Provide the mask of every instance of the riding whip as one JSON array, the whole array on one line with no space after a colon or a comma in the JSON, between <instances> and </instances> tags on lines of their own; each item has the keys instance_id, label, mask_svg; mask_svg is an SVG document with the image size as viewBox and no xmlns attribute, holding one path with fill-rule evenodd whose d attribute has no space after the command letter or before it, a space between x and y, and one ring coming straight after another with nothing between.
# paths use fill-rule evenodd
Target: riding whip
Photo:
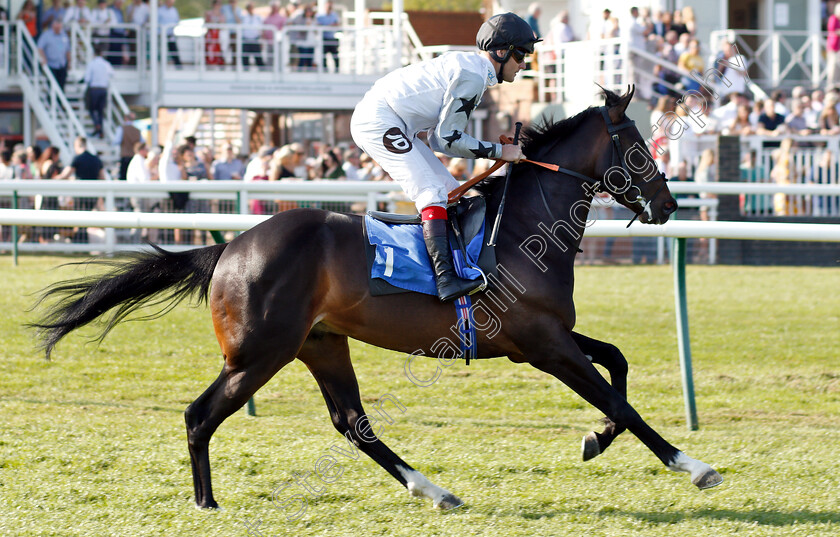
<instances>
[{"instance_id":1,"label":"riding whip","mask_svg":"<svg viewBox=\"0 0 840 537\"><path fill-rule=\"evenodd\" d=\"M511 174L513 166L513 162L509 162L506 173L502 196L499 207L489 240L487 244L489 246L495 246L498 232L504 208ZM515 133L513 143L513 145L518 145L519 136L522 125L522 122L516 122L515 127Z\"/></svg>"}]
</instances>

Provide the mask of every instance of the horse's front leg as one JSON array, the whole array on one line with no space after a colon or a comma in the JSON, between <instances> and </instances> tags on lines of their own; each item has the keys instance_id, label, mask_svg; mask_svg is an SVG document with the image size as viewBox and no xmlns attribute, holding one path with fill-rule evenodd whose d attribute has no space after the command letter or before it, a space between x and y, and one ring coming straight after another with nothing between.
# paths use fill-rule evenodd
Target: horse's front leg
<instances>
[{"instance_id":1,"label":"horse's front leg","mask_svg":"<svg viewBox=\"0 0 840 537\"><path fill-rule=\"evenodd\" d=\"M611 385L627 400L627 382L628 364L626 359L618 348L612 344L593 339L579 333L571 332L572 337L579 348L592 363L603 366L609 372ZM591 432L584 436L582 443L582 457L585 462L603 453L616 437L625 430L619 427L609 418L605 418L605 430L601 433Z\"/></svg>"},{"instance_id":2,"label":"horse's front leg","mask_svg":"<svg viewBox=\"0 0 840 537\"><path fill-rule=\"evenodd\" d=\"M687 472L691 474L692 482L701 489L709 488L720 484L723 479L712 467L707 464L689 457L670 444L648 425L644 421L622 394L607 382L578 346L571 332L562 330L551 337L519 346L524 350L523 357L514 361L526 361L535 367L558 378L584 399L602 412L615 424L616 428L629 430L651 450L670 470Z\"/></svg>"}]
</instances>

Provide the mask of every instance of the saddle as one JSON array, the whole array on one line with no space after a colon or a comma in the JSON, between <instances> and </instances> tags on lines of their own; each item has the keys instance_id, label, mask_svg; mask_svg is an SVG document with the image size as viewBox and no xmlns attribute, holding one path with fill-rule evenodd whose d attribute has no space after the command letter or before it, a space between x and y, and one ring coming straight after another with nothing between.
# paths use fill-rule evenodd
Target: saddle
<instances>
[{"instance_id":1,"label":"saddle","mask_svg":"<svg viewBox=\"0 0 840 537\"><path fill-rule=\"evenodd\" d=\"M406 215L375 211L369 211L363 221L363 230L371 296L377 296L409 292L418 292L435 296L437 293L433 271L425 246L420 215ZM496 274L496 262L494 248L486 245L484 234L486 227L486 205L483 196L462 198L458 203L448 206L449 222L449 241L456 267L462 265L463 277L474 279Z\"/></svg>"}]
</instances>

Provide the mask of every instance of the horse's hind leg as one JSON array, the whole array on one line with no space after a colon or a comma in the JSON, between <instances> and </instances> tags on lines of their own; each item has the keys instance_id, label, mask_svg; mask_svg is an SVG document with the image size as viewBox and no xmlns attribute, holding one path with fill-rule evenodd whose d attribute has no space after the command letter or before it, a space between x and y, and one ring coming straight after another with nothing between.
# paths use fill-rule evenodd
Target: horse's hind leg
<instances>
[{"instance_id":1,"label":"horse's hind leg","mask_svg":"<svg viewBox=\"0 0 840 537\"><path fill-rule=\"evenodd\" d=\"M290 356L271 359L272 354L266 353L264 362L251 362L248 366L232 367L226 363L217 379L185 410L185 417L194 484L196 505L201 508L217 508L219 504L213 499L209 455L209 445L210 439L215 431L223 421L243 406L253 394L284 366L294 359L292 350Z\"/></svg>"},{"instance_id":2,"label":"horse's hind leg","mask_svg":"<svg viewBox=\"0 0 840 537\"><path fill-rule=\"evenodd\" d=\"M319 334L308 337L297 357L308 367L318 384L324 397L334 426L350 442L385 469L405 487L412 496L431 498L436 508L449 509L460 506L463 502L456 496L444 489L435 485L419 472L415 470L389 449L374 433L381 421L391 422L392 418L383 415L382 409L374 405L378 413L368 419L361 402L357 380L352 366L346 337L332 334Z\"/></svg>"},{"instance_id":3,"label":"horse's hind leg","mask_svg":"<svg viewBox=\"0 0 840 537\"><path fill-rule=\"evenodd\" d=\"M626 400L627 397L627 380L628 366L627 361L618 348L611 344L596 340L572 331L572 337L580 349L592 363L602 365L609 372L611 384ZM604 452L618 435L622 433L625 429L616 425L611 419L605 417L605 430L601 433L591 432L584 436L582 444L582 457L585 462Z\"/></svg>"}]
</instances>

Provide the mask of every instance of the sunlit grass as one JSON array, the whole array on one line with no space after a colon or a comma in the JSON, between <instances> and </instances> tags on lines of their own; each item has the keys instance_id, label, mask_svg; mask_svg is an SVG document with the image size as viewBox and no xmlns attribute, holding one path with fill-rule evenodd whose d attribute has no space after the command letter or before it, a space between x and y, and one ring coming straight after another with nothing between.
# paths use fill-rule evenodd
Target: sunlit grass
<instances>
[{"instance_id":1,"label":"sunlit grass","mask_svg":"<svg viewBox=\"0 0 840 537\"><path fill-rule=\"evenodd\" d=\"M388 392L406 407L384 431L383 439L394 451L436 483L459 495L468 505L451 513L435 512L430 502L411 498L393 478L366 457L342 461L343 475L317 498L308 495L307 513L291 522L271 502L272 490L313 469L317 459L344 440L333 429L315 382L300 363L290 364L257 394L257 419L239 412L224 423L210 444L215 494L225 511L204 512L193 509L193 489L182 412L216 376L222 364L207 310L180 307L159 321L122 324L99 346L85 342L90 330L61 341L51 362L45 362L20 324L35 318L23 311L34 301L31 293L51 282L74 275L74 269L49 270L61 259L23 257L19 268L0 258L0 303L4 366L0 381L0 535L40 536L147 535L246 536L244 521L261 523L261 535L483 535L506 536L603 535L681 536L730 534L833 536L840 533L839 480L840 409L840 269L688 267L689 305L700 430L689 433L685 425L674 329L672 276L668 267L603 267L578 269L576 297L580 332L618 344L630 361L629 399L646 420L676 446L716 467L727 479L720 488L699 492L684 474L669 473L635 437L623 434L605 454L585 464L580 459L580 437L597 426L601 415L563 385L530 367L499 359L451 366L432 387L419 388L404 377L402 355L354 343L355 366L366 406Z\"/></svg>"}]
</instances>

